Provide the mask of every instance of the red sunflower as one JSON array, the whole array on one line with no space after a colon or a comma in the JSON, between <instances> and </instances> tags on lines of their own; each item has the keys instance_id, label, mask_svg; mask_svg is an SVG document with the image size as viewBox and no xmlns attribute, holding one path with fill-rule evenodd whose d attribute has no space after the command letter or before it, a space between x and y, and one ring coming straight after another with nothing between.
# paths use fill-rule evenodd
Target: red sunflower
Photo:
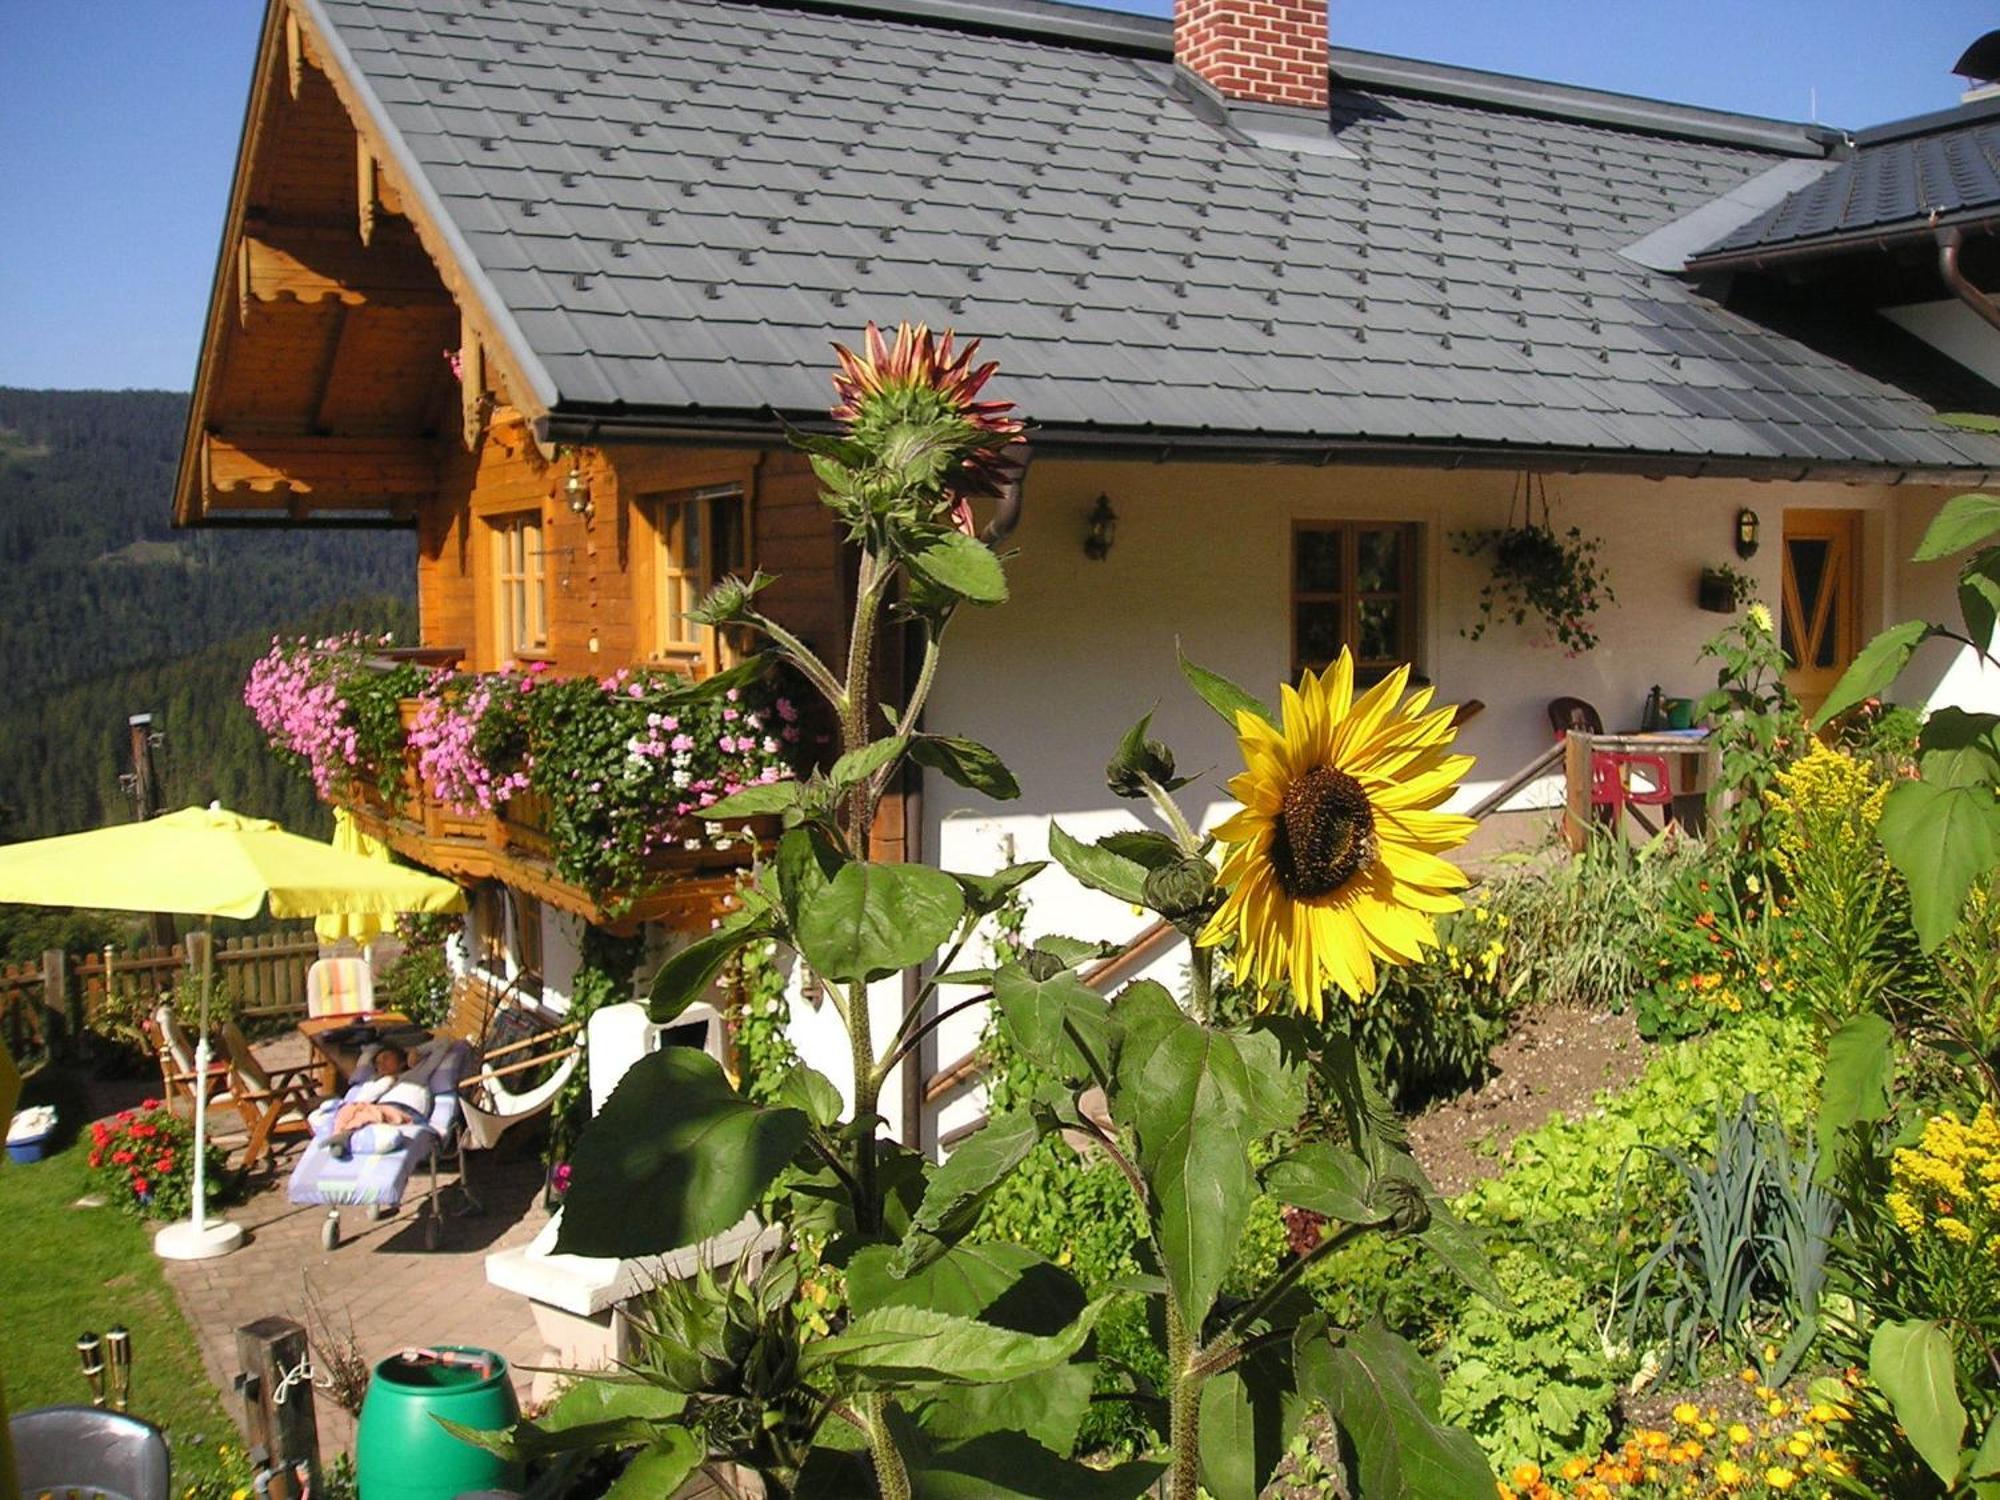
<instances>
[{"instance_id":1,"label":"red sunflower","mask_svg":"<svg viewBox=\"0 0 2000 1500\"><path fill-rule=\"evenodd\" d=\"M834 378L838 402L830 413L856 437L866 438L896 426L951 422L961 426L964 477L952 486L956 510L963 512L967 496L996 493L1012 475L1000 452L1023 431L1024 423L1012 415L1013 402L979 399L979 393L997 369L997 362L973 363L981 341L974 339L957 348L951 330L933 336L926 325L899 324L892 346L872 321L864 330L864 352L859 355L839 344L833 346L841 368Z\"/></svg>"}]
</instances>

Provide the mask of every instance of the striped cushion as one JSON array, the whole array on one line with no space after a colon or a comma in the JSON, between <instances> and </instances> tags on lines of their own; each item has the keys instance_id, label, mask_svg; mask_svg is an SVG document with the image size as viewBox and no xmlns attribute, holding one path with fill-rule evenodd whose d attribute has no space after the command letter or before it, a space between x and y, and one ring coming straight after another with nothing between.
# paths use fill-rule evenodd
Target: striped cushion
<instances>
[{"instance_id":1,"label":"striped cushion","mask_svg":"<svg viewBox=\"0 0 2000 1500\"><path fill-rule=\"evenodd\" d=\"M367 959L348 957L321 959L313 964L307 975L307 1007L309 1018L356 1013L371 1009L373 1002L372 970Z\"/></svg>"}]
</instances>

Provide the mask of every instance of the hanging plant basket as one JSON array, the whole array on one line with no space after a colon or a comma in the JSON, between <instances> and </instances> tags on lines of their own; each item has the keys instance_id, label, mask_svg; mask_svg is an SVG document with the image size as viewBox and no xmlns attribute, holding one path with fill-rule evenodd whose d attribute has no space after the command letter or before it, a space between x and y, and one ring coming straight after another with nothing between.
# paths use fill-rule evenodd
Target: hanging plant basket
<instances>
[{"instance_id":1,"label":"hanging plant basket","mask_svg":"<svg viewBox=\"0 0 2000 1500\"><path fill-rule=\"evenodd\" d=\"M1506 528L1458 532L1452 549L1467 557L1492 556L1492 577L1479 591L1479 619L1460 634L1478 641L1498 619L1526 627L1532 616L1571 657L1593 649L1599 640L1587 622L1602 605L1616 600L1598 553L1602 543L1573 526L1560 533L1552 526L1545 482L1524 475L1514 491Z\"/></svg>"}]
</instances>

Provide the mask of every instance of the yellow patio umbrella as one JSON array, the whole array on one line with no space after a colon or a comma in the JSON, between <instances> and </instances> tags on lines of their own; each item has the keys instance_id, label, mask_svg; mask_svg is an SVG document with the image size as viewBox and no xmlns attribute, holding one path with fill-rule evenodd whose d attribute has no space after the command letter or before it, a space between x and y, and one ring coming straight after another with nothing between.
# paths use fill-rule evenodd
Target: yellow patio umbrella
<instances>
[{"instance_id":1,"label":"yellow patio umbrella","mask_svg":"<svg viewBox=\"0 0 2000 1500\"><path fill-rule=\"evenodd\" d=\"M242 1241L239 1226L207 1217L205 1166L209 1002L213 987L212 928L214 917L248 919L266 910L276 918L305 918L332 912L390 915L407 912L451 912L464 910L464 893L453 882L294 835L269 820L248 818L216 807L187 809L146 821L0 847L0 902L187 914L204 917L212 941L204 945L196 1088L194 1194L190 1221L165 1227L155 1238L156 1252L171 1259L199 1259L227 1253Z\"/></svg>"},{"instance_id":2,"label":"yellow patio umbrella","mask_svg":"<svg viewBox=\"0 0 2000 1500\"><path fill-rule=\"evenodd\" d=\"M349 938L364 949L387 929L388 920L379 913L343 911L322 914L315 919L315 934L323 944L333 944ZM386 863L392 861L389 847L360 828L347 808L339 807L334 810L334 832L329 847Z\"/></svg>"}]
</instances>

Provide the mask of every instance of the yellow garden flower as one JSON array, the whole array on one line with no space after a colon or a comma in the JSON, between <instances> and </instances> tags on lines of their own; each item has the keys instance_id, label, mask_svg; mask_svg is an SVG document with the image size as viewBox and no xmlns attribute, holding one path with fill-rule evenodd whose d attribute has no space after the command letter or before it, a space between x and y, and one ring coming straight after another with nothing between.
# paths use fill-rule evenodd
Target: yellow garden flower
<instances>
[{"instance_id":1,"label":"yellow garden flower","mask_svg":"<svg viewBox=\"0 0 2000 1500\"><path fill-rule=\"evenodd\" d=\"M1775 624L1771 609L1760 601L1750 603L1746 610L1746 617L1766 635L1775 635Z\"/></svg>"},{"instance_id":2,"label":"yellow garden flower","mask_svg":"<svg viewBox=\"0 0 2000 1500\"><path fill-rule=\"evenodd\" d=\"M1789 1469L1781 1466L1771 1466L1764 1471L1765 1482L1775 1489L1782 1491L1789 1489L1797 1482L1797 1475Z\"/></svg>"},{"instance_id":3,"label":"yellow garden flower","mask_svg":"<svg viewBox=\"0 0 2000 1500\"><path fill-rule=\"evenodd\" d=\"M1356 697L1351 657L1346 650L1323 674L1282 690L1282 730L1245 711L1236 726L1246 769L1228 784L1242 808L1215 830L1225 850L1220 877L1229 894L1198 940L1208 946L1235 939L1235 978L1268 994L1287 978L1299 1009L1318 1018L1329 984L1360 1003L1378 986L1378 964L1412 964L1437 945L1433 916L1462 909L1467 876L1442 856L1471 836L1473 819L1437 811L1472 764L1471 757L1451 754L1453 708L1431 709L1432 688L1421 688L1403 700L1410 670L1404 666Z\"/></svg>"},{"instance_id":4,"label":"yellow garden flower","mask_svg":"<svg viewBox=\"0 0 2000 1500\"><path fill-rule=\"evenodd\" d=\"M1718 1483L1727 1488L1733 1489L1742 1484L1748 1473L1733 1460L1724 1459L1715 1466L1714 1476Z\"/></svg>"},{"instance_id":5,"label":"yellow garden flower","mask_svg":"<svg viewBox=\"0 0 2000 1500\"><path fill-rule=\"evenodd\" d=\"M1746 1425L1741 1423L1737 1423L1730 1426L1727 1434L1731 1443L1737 1446L1742 1446L1752 1442L1752 1433Z\"/></svg>"},{"instance_id":6,"label":"yellow garden flower","mask_svg":"<svg viewBox=\"0 0 2000 1500\"><path fill-rule=\"evenodd\" d=\"M1693 1425L1700 1417L1699 1409L1693 1403L1681 1402L1674 1407L1671 1414L1674 1421L1682 1425Z\"/></svg>"}]
</instances>

